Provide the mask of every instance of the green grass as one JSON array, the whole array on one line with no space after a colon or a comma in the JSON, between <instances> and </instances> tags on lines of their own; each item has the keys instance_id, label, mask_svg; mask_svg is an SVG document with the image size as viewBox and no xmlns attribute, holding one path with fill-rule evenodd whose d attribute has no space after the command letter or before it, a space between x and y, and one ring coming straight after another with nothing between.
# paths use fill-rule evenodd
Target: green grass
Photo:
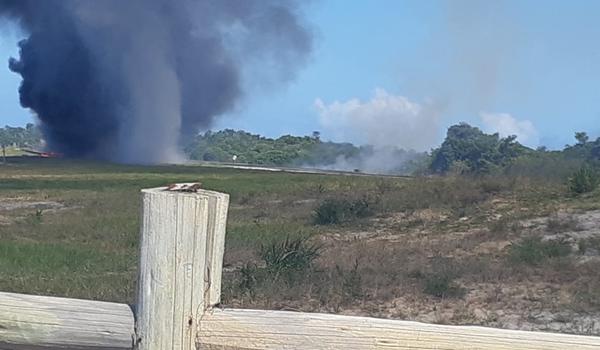
<instances>
[{"instance_id":1,"label":"green grass","mask_svg":"<svg viewBox=\"0 0 600 350\"><path fill-rule=\"evenodd\" d=\"M54 294L83 298L100 299L108 299L121 298L132 299L133 287L130 282L135 275L136 255L122 254L63 244L32 243L3 241L0 244L0 290L27 293ZM97 278L103 283L96 283Z\"/></svg>"},{"instance_id":2,"label":"green grass","mask_svg":"<svg viewBox=\"0 0 600 350\"><path fill-rule=\"evenodd\" d=\"M6 157L25 156L29 155L28 154L20 149L19 148L7 147L5 149L3 154L3 151L1 147L0 148L0 157L2 157L5 153Z\"/></svg>"},{"instance_id":3,"label":"green grass","mask_svg":"<svg viewBox=\"0 0 600 350\"><path fill-rule=\"evenodd\" d=\"M20 209L0 212L0 246L0 290L133 302L137 264L139 232L139 191L143 188L157 187L176 182L201 182L204 188L225 192L232 196L226 243L228 261L234 261L256 255L264 243L281 241L287 237L308 237L317 233L311 219L312 201L320 191L337 192L352 189L366 189L374 185L367 179L356 177L295 174L275 174L264 172L190 166L134 166L64 160L60 159L9 158L9 165L0 165L0 200L9 199L16 201L49 201L61 203L66 207L59 210ZM306 203L295 203L307 199Z\"/></svg>"}]
</instances>

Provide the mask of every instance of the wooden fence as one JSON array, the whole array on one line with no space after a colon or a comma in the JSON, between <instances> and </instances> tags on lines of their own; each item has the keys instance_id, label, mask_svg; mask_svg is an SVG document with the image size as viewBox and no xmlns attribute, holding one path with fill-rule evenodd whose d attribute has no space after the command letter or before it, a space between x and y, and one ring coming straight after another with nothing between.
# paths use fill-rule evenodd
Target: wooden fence
<instances>
[{"instance_id":1,"label":"wooden fence","mask_svg":"<svg viewBox=\"0 0 600 350\"><path fill-rule=\"evenodd\" d=\"M434 349L524 349L529 350L600 349L600 337L504 330L480 327L449 326L370 318L280 311L224 309L214 306L219 304L228 195L199 189L188 183L169 188L142 190L141 248L137 303L134 309L125 304L6 293L0 293L0 349L29 350L56 349L84 350L133 349L145 350L238 349Z\"/></svg>"}]
</instances>

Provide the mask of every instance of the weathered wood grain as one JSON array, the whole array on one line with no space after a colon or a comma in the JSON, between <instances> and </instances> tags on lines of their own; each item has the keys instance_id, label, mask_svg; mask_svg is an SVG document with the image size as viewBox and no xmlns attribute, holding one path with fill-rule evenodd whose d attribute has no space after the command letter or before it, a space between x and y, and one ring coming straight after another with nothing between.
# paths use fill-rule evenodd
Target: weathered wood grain
<instances>
[{"instance_id":1,"label":"weathered wood grain","mask_svg":"<svg viewBox=\"0 0 600 350\"><path fill-rule=\"evenodd\" d=\"M206 264L208 276L208 291L206 297L207 306L216 305L220 303L221 291L221 284L223 261L225 242L226 226L229 203L229 195L217 192L204 190L201 194L207 195L209 199L208 208L208 222L206 254Z\"/></svg>"},{"instance_id":2,"label":"weathered wood grain","mask_svg":"<svg viewBox=\"0 0 600 350\"><path fill-rule=\"evenodd\" d=\"M342 349L346 350L393 349L406 350L411 349L480 350L585 350L600 349L600 337L580 336L548 333L505 330L481 327L451 326L425 324L414 322L334 315L275 311L231 309L213 309L206 313L200 323L199 342L199 349L253 349L294 349L299 350Z\"/></svg>"},{"instance_id":3,"label":"weathered wood grain","mask_svg":"<svg viewBox=\"0 0 600 350\"><path fill-rule=\"evenodd\" d=\"M211 301L219 300L214 291L220 291L222 258L225 228L223 208L227 206L228 196L209 191L187 192L168 191L164 188L142 190L143 209L142 214L140 265L138 289L136 332L136 345L139 350L152 350L175 349L190 350L195 348L198 321Z\"/></svg>"},{"instance_id":4,"label":"weathered wood grain","mask_svg":"<svg viewBox=\"0 0 600 350\"><path fill-rule=\"evenodd\" d=\"M132 349L134 336L134 316L129 306L125 304L73 299L6 293L0 293L0 349L13 350L63 349L78 350L105 350Z\"/></svg>"}]
</instances>

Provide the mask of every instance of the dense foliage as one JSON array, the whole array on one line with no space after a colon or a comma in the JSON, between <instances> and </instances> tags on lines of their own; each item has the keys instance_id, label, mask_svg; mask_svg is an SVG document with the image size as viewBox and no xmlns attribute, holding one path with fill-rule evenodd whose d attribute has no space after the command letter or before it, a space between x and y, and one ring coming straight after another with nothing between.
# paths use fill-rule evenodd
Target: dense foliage
<instances>
[{"instance_id":1,"label":"dense foliage","mask_svg":"<svg viewBox=\"0 0 600 350\"><path fill-rule=\"evenodd\" d=\"M359 148L347 143L339 143L321 142L317 133L311 137L307 136L300 137L287 135L274 139L268 138L242 131L226 130L215 132L209 131L194 138L186 148L186 152L192 159L208 161L233 162L235 156L235 162L257 164L282 165L306 162L306 163L317 162L329 163L334 162L339 155L350 156L359 152Z\"/></svg>"},{"instance_id":2,"label":"dense foliage","mask_svg":"<svg viewBox=\"0 0 600 350\"><path fill-rule=\"evenodd\" d=\"M432 151L430 169L432 173L445 173L451 170L454 170L460 173L488 173L497 168L506 166L519 156L527 153L528 149L516 142L516 136L511 136L504 138L500 138L498 134L485 134L479 128L473 127L465 123L451 126L448 130L446 138L440 147Z\"/></svg>"},{"instance_id":3,"label":"dense foliage","mask_svg":"<svg viewBox=\"0 0 600 350\"><path fill-rule=\"evenodd\" d=\"M34 124L28 123L25 128L21 127L15 127L5 126L4 128L0 128L0 146L32 147L40 144L41 140L41 133L39 129Z\"/></svg>"},{"instance_id":4,"label":"dense foliage","mask_svg":"<svg viewBox=\"0 0 600 350\"><path fill-rule=\"evenodd\" d=\"M208 132L196 136L188 145L185 150L191 159L208 161L231 162L282 166L327 167L343 170L351 170L358 169L376 172L393 173L410 173L419 167L427 154L395 148L376 149L371 146L362 146L358 147L350 143L338 143L321 140L317 131L311 136L297 136L285 135L276 139L268 138L246 132L227 129L216 132Z\"/></svg>"},{"instance_id":5,"label":"dense foliage","mask_svg":"<svg viewBox=\"0 0 600 350\"><path fill-rule=\"evenodd\" d=\"M595 162L600 161L600 137L593 141L589 141L588 135L584 132L579 132L574 135L577 141L575 145L571 146L567 145L563 151L567 157L584 159L591 162Z\"/></svg>"}]
</instances>

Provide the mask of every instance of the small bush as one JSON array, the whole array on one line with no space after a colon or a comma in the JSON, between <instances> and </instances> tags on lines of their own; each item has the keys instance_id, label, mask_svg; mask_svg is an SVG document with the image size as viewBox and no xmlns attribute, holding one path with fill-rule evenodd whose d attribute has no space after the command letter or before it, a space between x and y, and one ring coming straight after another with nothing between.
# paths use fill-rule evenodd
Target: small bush
<instances>
[{"instance_id":1,"label":"small bush","mask_svg":"<svg viewBox=\"0 0 600 350\"><path fill-rule=\"evenodd\" d=\"M555 258L567 256L571 252L571 248L567 243L559 241L543 241L538 237L530 238L525 239L520 243L514 243L510 246L509 255L510 261L514 263L522 263L530 265L538 265L550 258Z\"/></svg>"},{"instance_id":2,"label":"small bush","mask_svg":"<svg viewBox=\"0 0 600 350\"><path fill-rule=\"evenodd\" d=\"M487 194L497 194L502 192L513 188L515 184L514 178L510 179L506 177L501 177L485 177L480 180L480 185L483 192Z\"/></svg>"},{"instance_id":3,"label":"small bush","mask_svg":"<svg viewBox=\"0 0 600 350\"><path fill-rule=\"evenodd\" d=\"M464 289L459 286L455 283L450 275L442 273L436 273L425 278L424 293L440 298L455 298L462 297L465 293Z\"/></svg>"},{"instance_id":4,"label":"small bush","mask_svg":"<svg viewBox=\"0 0 600 350\"><path fill-rule=\"evenodd\" d=\"M356 260L352 268L348 271L343 270L340 266L336 265L336 272L341 280L342 282L342 294L343 300L347 302L355 300L359 298L363 297L364 293L362 285L362 278L359 269L359 262L360 261Z\"/></svg>"},{"instance_id":5,"label":"small bush","mask_svg":"<svg viewBox=\"0 0 600 350\"><path fill-rule=\"evenodd\" d=\"M35 212L30 214L26 216L24 221L29 224L34 225L36 225L42 223L44 216L43 210L41 209L36 209Z\"/></svg>"},{"instance_id":6,"label":"small bush","mask_svg":"<svg viewBox=\"0 0 600 350\"><path fill-rule=\"evenodd\" d=\"M323 225L332 224L337 224L359 218L367 217L373 214L372 206L369 200L363 197L358 199L334 198L327 199L320 203L314 212L314 220L315 224Z\"/></svg>"},{"instance_id":7,"label":"small bush","mask_svg":"<svg viewBox=\"0 0 600 350\"><path fill-rule=\"evenodd\" d=\"M314 214L314 223L323 225L328 224L338 224L341 220L345 207L342 207L342 203L337 201L331 200L325 200L315 209Z\"/></svg>"},{"instance_id":8,"label":"small bush","mask_svg":"<svg viewBox=\"0 0 600 350\"><path fill-rule=\"evenodd\" d=\"M299 238L291 239L288 237L282 242L274 242L267 246L261 246L260 256L265 263L268 270L273 272L290 271L295 271L304 270L310 267L314 261L320 254L322 247L319 245L309 243L307 238Z\"/></svg>"},{"instance_id":9,"label":"small bush","mask_svg":"<svg viewBox=\"0 0 600 350\"><path fill-rule=\"evenodd\" d=\"M462 297L466 291L455 283L455 279L462 275L462 270L455 259L440 256L436 256L431 261L431 271L420 276L424 279L423 293L440 298L455 298Z\"/></svg>"},{"instance_id":10,"label":"small bush","mask_svg":"<svg viewBox=\"0 0 600 350\"><path fill-rule=\"evenodd\" d=\"M257 284L257 269L254 265L246 264L240 269L240 278L238 283L241 291L246 292L252 294L254 291Z\"/></svg>"},{"instance_id":11,"label":"small bush","mask_svg":"<svg viewBox=\"0 0 600 350\"><path fill-rule=\"evenodd\" d=\"M591 192L595 190L598 186L599 182L598 175L594 170L587 166L582 166L578 171L569 178L568 183L569 188L570 192L576 195Z\"/></svg>"}]
</instances>

